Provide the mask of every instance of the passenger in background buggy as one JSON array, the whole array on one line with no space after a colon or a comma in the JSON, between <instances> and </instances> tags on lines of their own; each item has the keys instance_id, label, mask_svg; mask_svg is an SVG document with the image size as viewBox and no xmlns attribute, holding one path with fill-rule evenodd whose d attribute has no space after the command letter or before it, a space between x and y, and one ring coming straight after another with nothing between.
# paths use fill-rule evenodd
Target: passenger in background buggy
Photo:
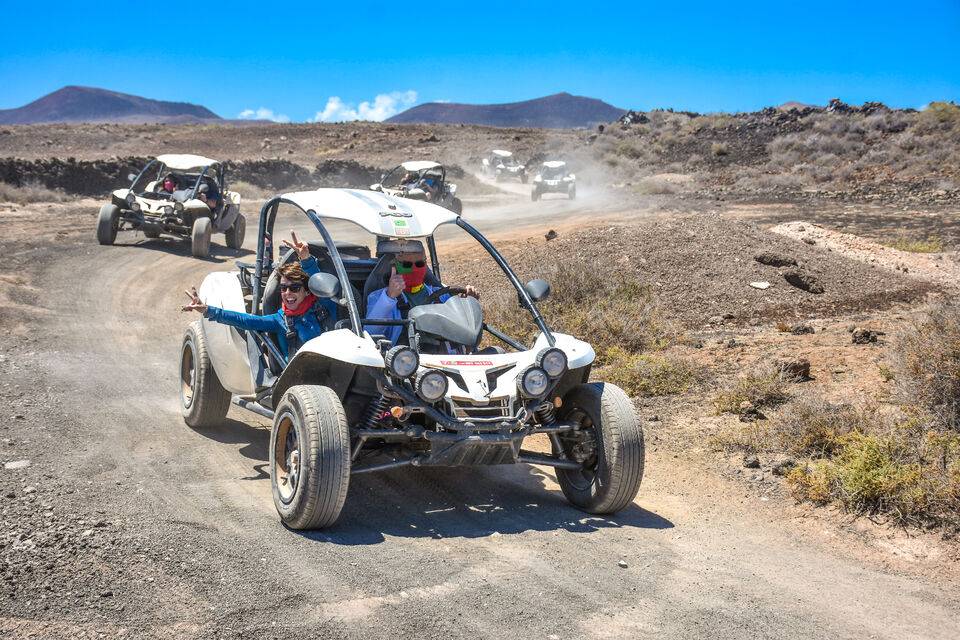
<instances>
[{"instance_id":1,"label":"passenger in background buggy","mask_svg":"<svg viewBox=\"0 0 960 640\"><path fill-rule=\"evenodd\" d=\"M270 332L274 334L281 351L287 359L291 358L304 343L333 328L337 310L333 300L316 298L308 289L309 276L320 272L316 259L310 255L308 244L299 241L296 234L292 232L292 241L283 240L283 245L296 252L299 262L279 267L281 308L274 314L261 316L209 306L202 302L195 287L185 292L191 300L189 304L183 307L183 311L199 311L209 320L247 330Z\"/></svg>"}]
</instances>

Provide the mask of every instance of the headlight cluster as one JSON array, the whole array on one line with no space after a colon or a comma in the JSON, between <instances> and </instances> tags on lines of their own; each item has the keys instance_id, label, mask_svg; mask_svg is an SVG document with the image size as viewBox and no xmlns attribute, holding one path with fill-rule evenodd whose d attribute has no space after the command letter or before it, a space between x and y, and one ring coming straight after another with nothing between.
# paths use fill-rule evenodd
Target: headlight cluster
<instances>
[{"instance_id":1,"label":"headlight cluster","mask_svg":"<svg viewBox=\"0 0 960 640\"><path fill-rule=\"evenodd\" d=\"M528 398L540 398L546 393L550 386L551 381L557 379L567 371L568 361L564 352L557 348L548 348L539 352L536 358L535 364L529 366L521 372L518 378L518 386L521 394Z\"/></svg>"},{"instance_id":2,"label":"headlight cluster","mask_svg":"<svg viewBox=\"0 0 960 640\"><path fill-rule=\"evenodd\" d=\"M183 203L178 201L174 205L174 210L179 213L183 211L184 207Z\"/></svg>"},{"instance_id":3,"label":"headlight cluster","mask_svg":"<svg viewBox=\"0 0 960 640\"><path fill-rule=\"evenodd\" d=\"M434 370L427 370L419 371L419 356L412 348L401 345L392 348L385 354L384 359L385 365L389 373L396 378L405 379L415 376L413 383L414 389L417 395L424 400L431 403L440 400L446 395L448 388L448 378L442 371Z\"/></svg>"},{"instance_id":4,"label":"headlight cluster","mask_svg":"<svg viewBox=\"0 0 960 640\"><path fill-rule=\"evenodd\" d=\"M173 213L174 209L171 205L167 205L162 208L162 210L163 214L168 215L174 214Z\"/></svg>"},{"instance_id":5,"label":"headlight cluster","mask_svg":"<svg viewBox=\"0 0 960 640\"><path fill-rule=\"evenodd\" d=\"M141 210L141 206L138 202L134 202L130 204L130 206L131 210L136 212Z\"/></svg>"},{"instance_id":6,"label":"headlight cluster","mask_svg":"<svg viewBox=\"0 0 960 640\"><path fill-rule=\"evenodd\" d=\"M135 195L132 193L128 193L125 199L125 200L127 204L132 206L134 204L135 200Z\"/></svg>"}]
</instances>

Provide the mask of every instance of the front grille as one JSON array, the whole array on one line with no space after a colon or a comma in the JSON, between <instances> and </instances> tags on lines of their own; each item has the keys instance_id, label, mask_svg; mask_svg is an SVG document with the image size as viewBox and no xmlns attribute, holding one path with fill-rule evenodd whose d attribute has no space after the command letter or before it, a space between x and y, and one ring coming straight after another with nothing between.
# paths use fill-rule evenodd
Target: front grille
<instances>
[{"instance_id":1,"label":"front grille","mask_svg":"<svg viewBox=\"0 0 960 640\"><path fill-rule=\"evenodd\" d=\"M492 398L487 401L480 401L476 402L466 398L453 397L451 400L453 415L457 419L511 417L510 397L504 395L504 397Z\"/></svg>"}]
</instances>

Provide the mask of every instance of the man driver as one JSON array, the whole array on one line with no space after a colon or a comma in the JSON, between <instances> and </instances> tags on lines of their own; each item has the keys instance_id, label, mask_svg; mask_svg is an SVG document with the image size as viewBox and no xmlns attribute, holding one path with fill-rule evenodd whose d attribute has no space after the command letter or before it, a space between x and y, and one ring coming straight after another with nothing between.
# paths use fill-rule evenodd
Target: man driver
<instances>
[{"instance_id":1,"label":"man driver","mask_svg":"<svg viewBox=\"0 0 960 640\"><path fill-rule=\"evenodd\" d=\"M427 268L423 246L419 241L410 241L408 251L396 254L391 269L391 274L386 287L376 290L368 296L366 317L373 319L385 319L398 320L405 319L409 310L416 306L426 304L431 294L440 288L425 284ZM372 335L378 334L383 335L395 345L404 332L404 326L391 326L365 325L365 329ZM479 299L479 294L473 286L466 286L466 294ZM445 302L450 296L445 293L436 302Z\"/></svg>"}]
</instances>

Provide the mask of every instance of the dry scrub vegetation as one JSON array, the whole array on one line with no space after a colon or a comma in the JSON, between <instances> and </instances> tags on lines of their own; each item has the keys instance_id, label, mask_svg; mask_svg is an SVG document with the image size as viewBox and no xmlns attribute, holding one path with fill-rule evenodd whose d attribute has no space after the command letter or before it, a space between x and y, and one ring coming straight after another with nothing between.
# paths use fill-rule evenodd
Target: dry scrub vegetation
<instances>
[{"instance_id":1,"label":"dry scrub vegetation","mask_svg":"<svg viewBox=\"0 0 960 640\"><path fill-rule=\"evenodd\" d=\"M890 372L899 390L893 402L868 401L861 404L831 404L810 393L789 401L771 420L749 423L716 439L716 445L752 453L788 454L800 461L786 476L789 487L796 499L823 505L834 503L856 514L887 515L900 523L960 527L960 306L953 304L931 308L904 329L893 344L894 363ZM788 400L776 378L769 371L767 375L747 375L718 397L717 408L735 412L742 398L757 404Z\"/></svg>"},{"instance_id":2,"label":"dry scrub vegetation","mask_svg":"<svg viewBox=\"0 0 960 640\"><path fill-rule=\"evenodd\" d=\"M55 190L49 189L42 185L34 183L25 184L21 186L17 186L4 182L0 182L0 202L16 203L21 205L40 202L64 202L72 199L71 197L59 190Z\"/></svg>"}]
</instances>

